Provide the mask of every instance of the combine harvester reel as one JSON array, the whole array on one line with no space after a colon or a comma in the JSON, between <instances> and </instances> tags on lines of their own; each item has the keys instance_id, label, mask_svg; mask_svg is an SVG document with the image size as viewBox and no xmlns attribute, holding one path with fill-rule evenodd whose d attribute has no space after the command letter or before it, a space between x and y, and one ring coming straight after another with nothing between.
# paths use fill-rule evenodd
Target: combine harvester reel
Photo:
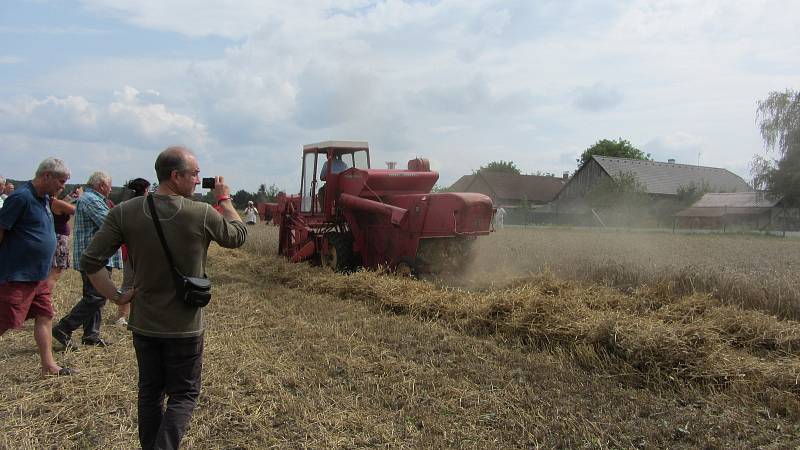
<instances>
[{"instance_id":1,"label":"combine harvester reel","mask_svg":"<svg viewBox=\"0 0 800 450\"><path fill-rule=\"evenodd\" d=\"M489 234L494 211L490 197L474 193L430 193L438 178L438 172L431 171L427 159L418 158L408 161L408 169L371 169L368 144L364 142L344 141L327 141L304 146L303 152L300 194L291 196L280 193L276 209L279 226L279 253L294 262L311 261L336 271L350 271L362 266L371 269L386 268L402 275L463 271L470 259L472 246L476 237Z\"/></svg>"}]
</instances>

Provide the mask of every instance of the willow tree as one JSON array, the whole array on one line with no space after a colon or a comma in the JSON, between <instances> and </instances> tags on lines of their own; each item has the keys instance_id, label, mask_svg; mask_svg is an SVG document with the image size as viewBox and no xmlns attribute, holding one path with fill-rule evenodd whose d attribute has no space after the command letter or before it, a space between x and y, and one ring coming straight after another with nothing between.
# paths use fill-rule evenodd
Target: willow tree
<instances>
[{"instance_id":1,"label":"willow tree","mask_svg":"<svg viewBox=\"0 0 800 450\"><path fill-rule=\"evenodd\" d=\"M754 188L768 191L773 197L783 197L788 204L800 204L800 91L787 90L783 92L771 92L767 98L758 103L756 120L765 145L766 155L756 155L752 161L751 170Z\"/></svg>"}]
</instances>

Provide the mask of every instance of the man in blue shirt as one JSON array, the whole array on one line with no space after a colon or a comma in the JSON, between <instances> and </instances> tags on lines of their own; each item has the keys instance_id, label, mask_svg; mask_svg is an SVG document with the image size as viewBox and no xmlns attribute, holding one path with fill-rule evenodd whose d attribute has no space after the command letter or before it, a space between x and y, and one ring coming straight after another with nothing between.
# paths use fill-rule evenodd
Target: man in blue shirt
<instances>
[{"instance_id":1,"label":"man in blue shirt","mask_svg":"<svg viewBox=\"0 0 800 450\"><path fill-rule=\"evenodd\" d=\"M331 174L337 174L343 172L349 168L347 164L342 160L342 154L336 154L332 160L331 169ZM327 176L328 162L326 160L321 169L320 174L320 180L325 181Z\"/></svg>"},{"instance_id":2,"label":"man in blue shirt","mask_svg":"<svg viewBox=\"0 0 800 450\"><path fill-rule=\"evenodd\" d=\"M69 368L59 366L53 356L51 346L51 335L53 312L50 289L47 280L56 245L56 240L52 214L49 208L50 197L59 194L71 174L63 161L53 158L48 158L41 162L33 179L8 196L0 213L0 335L13 328L20 328L26 319L34 319L34 337L40 355L43 375L70 375L73 371Z\"/></svg>"},{"instance_id":3,"label":"man in blue shirt","mask_svg":"<svg viewBox=\"0 0 800 450\"><path fill-rule=\"evenodd\" d=\"M80 261L82 255L91 242L94 235L100 228L104 222L109 210L106 200L111 191L112 185L111 177L104 172L99 171L92 174L87 182L88 186L78 200L74 219L73 248L73 267L81 273L83 287L82 297L72 310L55 325L52 330L53 337L67 348L73 349L77 348L71 337L73 331L83 326L82 344L104 347L109 343L100 337L100 329L102 317L101 311L106 302L106 298L96 290L81 266ZM108 261L106 265L106 273L110 279L112 268L122 269L121 252L117 251Z\"/></svg>"},{"instance_id":4,"label":"man in blue shirt","mask_svg":"<svg viewBox=\"0 0 800 450\"><path fill-rule=\"evenodd\" d=\"M335 154L331 162L331 174L338 174L348 169L349 167L342 159L342 154ZM317 200L321 210L324 203L325 185L322 185L318 190L318 195ZM320 171L320 181L326 181L328 169L328 161L326 160Z\"/></svg>"}]
</instances>

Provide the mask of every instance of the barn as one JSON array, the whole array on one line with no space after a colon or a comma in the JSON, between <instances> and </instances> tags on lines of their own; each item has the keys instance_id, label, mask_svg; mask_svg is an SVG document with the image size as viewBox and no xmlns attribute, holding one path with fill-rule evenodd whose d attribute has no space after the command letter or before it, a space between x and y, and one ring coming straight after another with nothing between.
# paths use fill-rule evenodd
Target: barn
<instances>
[{"instance_id":1,"label":"barn","mask_svg":"<svg viewBox=\"0 0 800 450\"><path fill-rule=\"evenodd\" d=\"M752 192L724 193L707 193L690 207L676 213L676 226L684 228L697 229L712 229L725 231L742 229L755 230L769 230L796 229L797 213L795 208L785 209L782 198L772 198L762 191Z\"/></svg>"},{"instance_id":2,"label":"barn","mask_svg":"<svg viewBox=\"0 0 800 450\"><path fill-rule=\"evenodd\" d=\"M488 171L483 170L471 175L463 176L447 189L448 191L481 193L490 197L495 207L503 207L507 213L505 223L524 223L528 221L527 215L530 211L549 204L566 183L566 177L558 178L553 176L519 175L504 172Z\"/></svg>"},{"instance_id":3,"label":"barn","mask_svg":"<svg viewBox=\"0 0 800 450\"><path fill-rule=\"evenodd\" d=\"M677 204L679 189L693 186L700 187L707 191L722 192L749 192L753 189L739 176L723 168L678 164L671 160L663 162L610 157L594 155L583 165L578 170L555 196L552 208L556 214L571 216L578 222L592 222L593 212L587 200L591 192L603 184L604 180L612 179L616 180L626 174L632 175L642 187L647 195L650 211L656 210L670 211L670 216L680 209ZM562 217L562 221L570 222Z\"/></svg>"}]
</instances>

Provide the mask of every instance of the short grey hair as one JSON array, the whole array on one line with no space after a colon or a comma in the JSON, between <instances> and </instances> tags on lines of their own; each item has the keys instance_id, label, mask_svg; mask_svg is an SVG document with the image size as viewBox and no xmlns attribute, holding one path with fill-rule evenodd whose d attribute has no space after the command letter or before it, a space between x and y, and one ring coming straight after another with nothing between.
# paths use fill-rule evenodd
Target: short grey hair
<instances>
[{"instance_id":1,"label":"short grey hair","mask_svg":"<svg viewBox=\"0 0 800 450\"><path fill-rule=\"evenodd\" d=\"M34 176L38 177L42 176L46 173L51 173L57 176L70 176L70 171L65 164L63 160L57 158L49 157L42 161L39 165Z\"/></svg>"},{"instance_id":2,"label":"short grey hair","mask_svg":"<svg viewBox=\"0 0 800 450\"><path fill-rule=\"evenodd\" d=\"M106 182L110 184L111 178L106 172L100 171L96 171L90 175L89 179L88 179L86 184L93 188L97 188L101 183Z\"/></svg>"},{"instance_id":3,"label":"short grey hair","mask_svg":"<svg viewBox=\"0 0 800 450\"><path fill-rule=\"evenodd\" d=\"M184 146L170 146L159 154L155 162L155 169L159 183L167 181L170 179L172 171L184 172L188 170L187 155L193 155L193 152Z\"/></svg>"}]
</instances>

